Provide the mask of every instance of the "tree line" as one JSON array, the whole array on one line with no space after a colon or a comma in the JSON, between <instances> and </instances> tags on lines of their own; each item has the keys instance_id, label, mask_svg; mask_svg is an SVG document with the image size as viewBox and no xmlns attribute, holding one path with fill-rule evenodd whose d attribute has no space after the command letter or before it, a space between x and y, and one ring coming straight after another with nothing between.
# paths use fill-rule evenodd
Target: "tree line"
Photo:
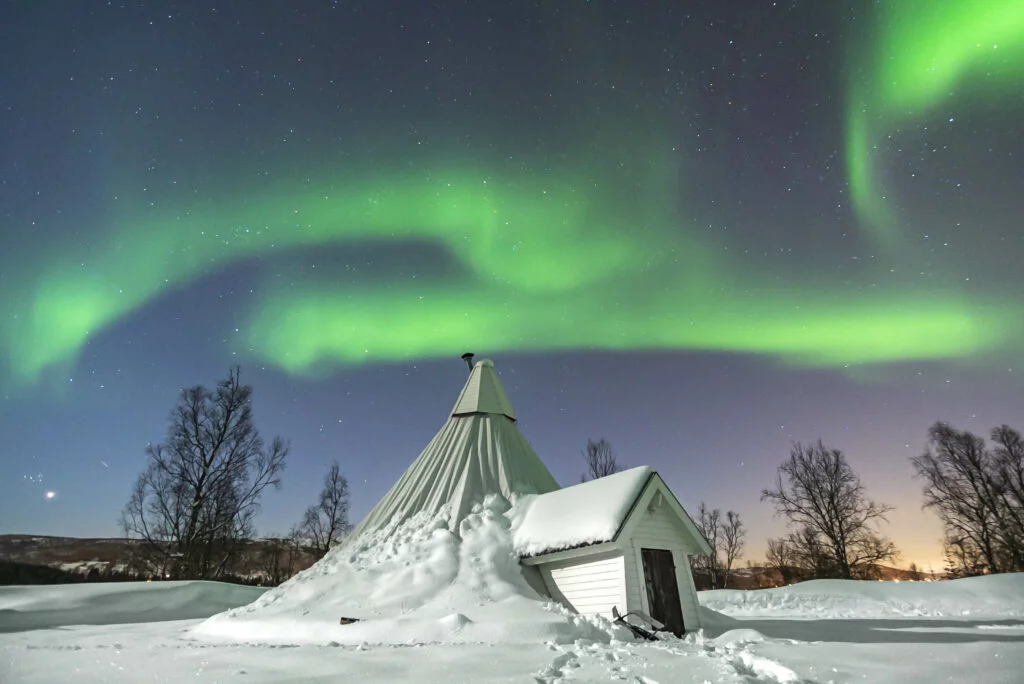
<instances>
[{"instance_id":1,"label":"tree line","mask_svg":"<svg viewBox=\"0 0 1024 684\"><path fill-rule=\"evenodd\" d=\"M929 430L925 452L910 459L916 477L922 481L923 507L935 512L942 523L946 576L951 578L993 573L1024 571L1024 440L1018 431L1004 424L990 431L989 440L938 421ZM766 564L785 584L810 579L879 579L881 566L897 561L901 553L881 529L893 507L873 500L842 451L826 446L820 439L812 444L794 443L788 458L778 467L775 483L761 492L761 501L772 503L776 516L786 521L787 534L767 540ZM745 529L738 513L710 508L702 501L693 520L710 545L712 554L690 558L693 575L699 588L727 588L745 543ZM583 454L587 469L581 480L609 475L620 470L617 457L606 439L590 440ZM914 580L924 576L914 563L907 574Z\"/></svg>"}]
</instances>

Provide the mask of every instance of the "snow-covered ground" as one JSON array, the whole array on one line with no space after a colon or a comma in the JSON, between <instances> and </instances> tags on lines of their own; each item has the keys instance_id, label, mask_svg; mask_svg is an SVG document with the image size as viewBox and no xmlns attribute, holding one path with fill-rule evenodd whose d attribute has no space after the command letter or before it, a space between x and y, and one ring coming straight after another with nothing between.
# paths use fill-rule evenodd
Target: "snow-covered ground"
<instances>
[{"instance_id":1,"label":"snow-covered ground","mask_svg":"<svg viewBox=\"0 0 1024 684\"><path fill-rule=\"evenodd\" d=\"M265 589L212 582L131 582L127 583L97 583L64 585L0 587L0 633L62 627L70 625L100 625L197 619L253 601L266 591Z\"/></svg>"},{"instance_id":2,"label":"snow-covered ground","mask_svg":"<svg viewBox=\"0 0 1024 684\"><path fill-rule=\"evenodd\" d=\"M701 593L707 625L704 633L652 644L635 642L599 622L576 624L548 608L551 618L565 623L552 637L519 638L511 631L496 639L467 640L459 635L467 628L454 618L417 638L407 623L406 643L344 645L325 637L320 644L304 635L290 643L286 623L272 645L259 640L213 641L196 633L197 619L253 600L262 590L203 582L143 583L0 588L0 682L114 682L426 682L684 682L843 683L966 682L1020 684L1024 677L1024 574L930 583L896 583L822 581L757 592L721 591Z\"/></svg>"}]
</instances>

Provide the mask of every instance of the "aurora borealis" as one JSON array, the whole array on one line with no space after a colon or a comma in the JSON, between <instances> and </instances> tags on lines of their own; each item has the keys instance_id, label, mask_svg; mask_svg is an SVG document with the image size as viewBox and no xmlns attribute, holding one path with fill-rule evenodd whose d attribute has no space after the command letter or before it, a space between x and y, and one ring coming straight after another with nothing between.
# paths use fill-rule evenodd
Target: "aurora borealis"
<instances>
[{"instance_id":1,"label":"aurora borealis","mask_svg":"<svg viewBox=\"0 0 1024 684\"><path fill-rule=\"evenodd\" d=\"M546 184L479 180L479 175L462 174L425 181L398 177L278 196L176 216L117 221L124 228L92 254L59 261L30 289L28 310L19 312L7 338L14 377L30 382L49 366L74 358L89 337L171 288L193 280L212 264L225 264L277 250L368 241L421 241L434 243L454 257L465 272L457 276L385 289L339 292L337 288L291 283L285 292L267 292L246 324L252 357L292 372L308 371L324 360L357 363L442 357L461 344L500 351L588 348L627 349L710 349L775 355L796 363L835 365L873 361L961 357L1007 340L1007 311L976 312L954 292L852 295L837 288L820 296L775 289L771 282L745 281L736 269L710 257L711 247L668 231L667 197L653 197L640 213L601 199L598 182L570 183L558 177ZM609 305L619 308L613 316L601 311Z\"/></svg>"},{"instance_id":2,"label":"aurora borealis","mask_svg":"<svg viewBox=\"0 0 1024 684\"><path fill-rule=\"evenodd\" d=\"M177 386L214 382L232 362L248 370L269 424L297 445L287 498L267 504L268 525L279 529L326 461L357 443L382 454L346 465L350 478L367 482L352 506L358 515L417 452L460 378L451 360L467 349L496 359L536 449L563 481L571 480L579 444L603 431L629 462L648 461L668 475L690 469L683 454L717 453L699 479L708 489L681 493L756 515L756 490L793 438L834 440L883 482L903 478L907 443L917 450L930 420L1021 421L1007 406L1021 396L1012 362L1024 349L1024 297L1020 121L1024 112L1024 11L1018 3L909 0L836 8L808 3L614 3L395 3L321 2L255 9L241 2L215 8L78 7L55 17L42 6L7 6L0 15L6 73L0 76L0 192L4 226L0 241L0 391L4 400L0 431L12 436L0 496L35 511L31 518L0 505L0 531L25 531L26 520L52 520L39 529L61 534L52 503L70 506L66 492L36 511L36 478L90 481L115 503L71 533L107 534L146 440L158 438ZM375 405L418 395L424 434L383 435ZM615 414L608 392L647 397L646 428L637 433ZM916 485L908 479L886 495L917 522ZM608 415L568 426L546 417L551 404L556 414ZM746 423L738 444L722 441L729 421ZM79 449L79 441L113 433L121 437ZM643 381L668 364L672 382ZM683 422L683 439L654 428Z\"/></svg>"},{"instance_id":3,"label":"aurora borealis","mask_svg":"<svg viewBox=\"0 0 1024 684\"><path fill-rule=\"evenodd\" d=\"M882 188L875 159L880 143L892 139L892 134L912 122L937 124L945 113L936 110L944 105L956 111L978 100L1004 106L1019 101L1024 69L1024 5L1014 0L981 0L973 2L936 2L929 0L878 3L871 37L861 49L863 65L853 64L855 76L848 98L846 154L851 196L868 233L881 242L890 242L898 237L893 199ZM945 122L955 123L955 115L946 114Z\"/></svg>"}]
</instances>

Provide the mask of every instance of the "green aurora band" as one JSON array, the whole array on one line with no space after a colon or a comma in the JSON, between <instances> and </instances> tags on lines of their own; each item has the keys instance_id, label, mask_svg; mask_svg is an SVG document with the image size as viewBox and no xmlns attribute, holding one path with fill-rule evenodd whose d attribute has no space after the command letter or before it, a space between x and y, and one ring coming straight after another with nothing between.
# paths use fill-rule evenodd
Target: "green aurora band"
<instances>
[{"instance_id":1,"label":"green aurora band","mask_svg":"<svg viewBox=\"0 0 1024 684\"><path fill-rule=\"evenodd\" d=\"M47 369L74 362L88 338L164 293L244 259L297 249L361 243L434 244L448 251L464 269L457 275L352 287L300 279L280 288L268 287L250 325L243 326L244 354L295 373L314 372L326 363L365 363L448 356L471 347L478 351L585 349L704 349L768 355L794 364L836 367L852 364L919 359L962 358L1003 345L1017 333L1005 322L1019 319L1017 304L980 307L953 291L867 290L758 275L722 260L723 249L675 229L671 174L654 163L640 183L599 183L567 173L496 178L471 168L373 178L253 194L256 200L225 201L165 215L144 208L111 218L111 231L89 251L65 256L22 284L25 304L0 330L16 383L33 385Z\"/></svg>"},{"instance_id":2,"label":"green aurora band","mask_svg":"<svg viewBox=\"0 0 1024 684\"><path fill-rule=\"evenodd\" d=\"M878 245L892 247L899 239L895 218L873 160L879 142L908 120L926 116L929 110L949 99L958 97L997 98L1005 94L1018 95L1024 79L1024 3L1020 0L900 0L876 4L876 30L871 33L869 54L850 86L847 101L846 164L853 207Z\"/></svg>"}]
</instances>

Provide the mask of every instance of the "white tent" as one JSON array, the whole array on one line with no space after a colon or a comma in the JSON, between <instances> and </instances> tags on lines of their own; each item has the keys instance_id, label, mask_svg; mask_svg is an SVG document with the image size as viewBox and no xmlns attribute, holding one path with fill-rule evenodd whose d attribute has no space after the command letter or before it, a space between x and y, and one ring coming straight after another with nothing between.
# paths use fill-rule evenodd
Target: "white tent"
<instances>
[{"instance_id":1,"label":"white tent","mask_svg":"<svg viewBox=\"0 0 1024 684\"><path fill-rule=\"evenodd\" d=\"M459 522L488 494L499 493L509 500L513 494L544 494L560 487L517 427L515 413L506 395L491 360L483 359L474 364L467 381L447 421L398 481L353 531L349 538L353 539L387 525L395 526L421 511L436 512L445 504L452 506L448 528L457 532Z\"/></svg>"},{"instance_id":2,"label":"white tent","mask_svg":"<svg viewBox=\"0 0 1024 684\"><path fill-rule=\"evenodd\" d=\"M519 431L516 417L490 360L476 362L447 421L414 462L350 535L319 561L250 604L209 618L190 632L196 637L284 643L406 643L430 641L509 641L570 643L577 639L609 638L606 626L547 607L540 597L551 597L583 615L607 612L614 604L633 610L647 608L640 595L642 581L627 575L626 544L643 543L637 552L664 547L686 553L670 528L668 537L647 534L657 526L630 522L657 512L666 494L642 483L661 481L648 470L622 476L636 486L605 491L601 482L557 498L558 484ZM608 569L614 570L613 587L588 603L581 601L569 574L610 583ZM594 501L578 507L581 499L598 498L599 528L587 521L595 511ZM605 553L601 558L585 557L586 551L567 547L588 542L588 549ZM566 527L554 537L537 531ZM651 576L659 581L668 578L667 571ZM625 513L639 507L644 516ZM580 510L565 510L559 500ZM653 609L666 602L648 601ZM577 553L567 566L565 555ZM519 531L518 548L512 525ZM621 527L642 533L616 531Z\"/></svg>"}]
</instances>

